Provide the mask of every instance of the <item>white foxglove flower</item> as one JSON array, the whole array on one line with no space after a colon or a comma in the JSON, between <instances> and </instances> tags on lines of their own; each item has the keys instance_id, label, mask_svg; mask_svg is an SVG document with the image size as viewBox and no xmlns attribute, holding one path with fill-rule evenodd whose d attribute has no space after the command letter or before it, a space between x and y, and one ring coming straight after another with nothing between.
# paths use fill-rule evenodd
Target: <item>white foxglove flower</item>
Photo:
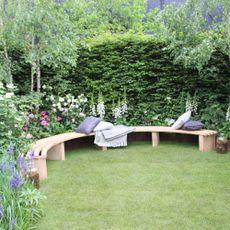
<instances>
[{"instance_id":1,"label":"white foxglove flower","mask_svg":"<svg viewBox=\"0 0 230 230\"><path fill-rule=\"evenodd\" d=\"M96 116L97 115L96 110L96 106L95 105L91 105L90 111L91 109L91 114L92 116Z\"/></svg>"},{"instance_id":2,"label":"white foxglove flower","mask_svg":"<svg viewBox=\"0 0 230 230\"><path fill-rule=\"evenodd\" d=\"M125 112L127 112L128 108L126 103L123 103L121 109L123 115Z\"/></svg>"},{"instance_id":3,"label":"white foxglove flower","mask_svg":"<svg viewBox=\"0 0 230 230\"><path fill-rule=\"evenodd\" d=\"M97 113L100 117L102 120L105 114L105 107L103 102L101 102L97 104Z\"/></svg>"},{"instance_id":4,"label":"white foxglove flower","mask_svg":"<svg viewBox=\"0 0 230 230\"><path fill-rule=\"evenodd\" d=\"M121 108L117 107L116 109L115 107L112 111L114 118L117 119L121 117L122 117L122 113Z\"/></svg>"}]
</instances>

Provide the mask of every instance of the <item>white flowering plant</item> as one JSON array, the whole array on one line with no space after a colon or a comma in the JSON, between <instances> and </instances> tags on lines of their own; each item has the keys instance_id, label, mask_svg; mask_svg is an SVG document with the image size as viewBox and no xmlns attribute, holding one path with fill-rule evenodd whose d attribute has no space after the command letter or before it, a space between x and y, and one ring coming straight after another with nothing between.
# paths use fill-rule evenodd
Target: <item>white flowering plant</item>
<instances>
[{"instance_id":1,"label":"white flowering plant","mask_svg":"<svg viewBox=\"0 0 230 230\"><path fill-rule=\"evenodd\" d=\"M126 90L124 90L124 93L122 101L121 101L119 97L117 104L115 106L114 100L113 102L112 109L112 113L115 123L126 123L126 116L128 112L127 98L126 94Z\"/></svg>"},{"instance_id":2,"label":"white flowering plant","mask_svg":"<svg viewBox=\"0 0 230 230\"><path fill-rule=\"evenodd\" d=\"M229 139L230 141L230 103L227 109L225 121L223 124L222 128L219 129L219 132L220 136L226 139Z\"/></svg>"},{"instance_id":3,"label":"white flowering plant","mask_svg":"<svg viewBox=\"0 0 230 230\"><path fill-rule=\"evenodd\" d=\"M113 101L112 114L114 119L116 123L121 123L126 119L125 115L127 114L128 108L126 100L124 100L121 102L119 98L116 106Z\"/></svg>"},{"instance_id":4,"label":"white flowering plant","mask_svg":"<svg viewBox=\"0 0 230 230\"><path fill-rule=\"evenodd\" d=\"M64 96L58 96L50 95L48 99L51 103L52 114L56 115L57 122L58 121L63 124L66 130L71 130L75 128L85 117L86 116L84 111L87 104L87 98L82 94L75 98L76 97L70 94L68 94Z\"/></svg>"},{"instance_id":5,"label":"white flowering plant","mask_svg":"<svg viewBox=\"0 0 230 230\"><path fill-rule=\"evenodd\" d=\"M196 96L195 94L192 98L191 96L188 92L187 94L186 105L185 104L186 110L187 111L191 111L195 116L197 113L198 105Z\"/></svg>"},{"instance_id":6,"label":"white flowering plant","mask_svg":"<svg viewBox=\"0 0 230 230\"><path fill-rule=\"evenodd\" d=\"M0 144L3 145L5 144L5 141L10 140L15 141L21 138L22 129L24 122L25 124L26 118L25 113L21 110L17 109L20 103L20 98L16 96L15 96L14 92L15 88L12 84L6 85L4 85L1 81L0 83Z\"/></svg>"},{"instance_id":7,"label":"white flowering plant","mask_svg":"<svg viewBox=\"0 0 230 230\"><path fill-rule=\"evenodd\" d=\"M91 98L89 106L89 114L96 117L97 115L97 109L94 101L94 97L95 96L91 95Z\"/></svg>"},{"instance_id":8,"label":"white flowering plant","mask_svg":"<svg viewBox=\"0 0 230 230\"><path fill-rule=\"evenodd\" d=\"M101 92L99 92L98 98L98 102L96 107L96 111L97 115L99 115L101 119L103 119L105 115L105 109L104 100L103 96Z\"/></svg>"}]
</instances>

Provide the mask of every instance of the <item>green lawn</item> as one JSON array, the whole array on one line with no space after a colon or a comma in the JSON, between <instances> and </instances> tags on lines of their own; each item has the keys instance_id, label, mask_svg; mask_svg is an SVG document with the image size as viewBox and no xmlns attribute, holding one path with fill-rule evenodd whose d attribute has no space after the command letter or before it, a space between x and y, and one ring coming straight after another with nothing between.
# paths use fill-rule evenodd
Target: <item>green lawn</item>
<instances>
[{"instance_id":1,"label":"green lawn","mask_svg":"<svg viewBox=\"0 0 230 230\"><path fill-rule=\"evenodd\" d=\"M144 142L133 142L128 147L103 151L93 148L82 149L77 151L67 152L65 161L48 161L48 168L49 179L41 183L41 190L47 197L44 203L45 216L42 220L38 229L43 230L74 230L80 229L89 230L93 229L98 230L106 229L121 230L132 230L179 229L183 230L190 229L230 229L230 154L221 155L214 152L203 153L198 151L197 145L162 142L159 147L152 148L150 143Z\"/></svg>"}]
</instances>

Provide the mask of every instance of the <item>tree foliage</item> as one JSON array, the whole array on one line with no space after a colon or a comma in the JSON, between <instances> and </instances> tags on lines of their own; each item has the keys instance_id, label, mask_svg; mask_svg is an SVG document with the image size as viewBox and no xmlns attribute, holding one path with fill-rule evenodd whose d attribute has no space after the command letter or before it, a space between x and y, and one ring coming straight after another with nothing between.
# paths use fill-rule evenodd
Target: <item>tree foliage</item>
<instances>
[{"instance_id":1,"label":"tree foliage","mask_svg":"<svg viewBox=\"0 0 230 230\"><path fill-rule=\"evenodd\" d=\"M230 57L229 52L230 48L229 44L230 38L229 28L230 18L229 14L230 10L230 3L226 0L206 0L202 1L198 0L187 0L181 7L170 5L163 10L165 11L151 11L148 16L148 21L146 25L146 30L153 32L166 38L167 38L169 45L168 47L171 51L174 58L174 62L178 64L181 63L186 67L196 68L200 71L208 62L215 51L220 50Z\"/></svg>"}]
</instances>

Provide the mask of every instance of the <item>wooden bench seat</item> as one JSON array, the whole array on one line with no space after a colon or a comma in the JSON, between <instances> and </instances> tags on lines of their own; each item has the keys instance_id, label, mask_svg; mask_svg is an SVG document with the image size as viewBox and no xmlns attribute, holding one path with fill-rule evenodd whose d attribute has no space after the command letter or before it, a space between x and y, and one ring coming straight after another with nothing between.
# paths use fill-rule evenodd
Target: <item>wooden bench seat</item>
<instances>
[{"instance_id":1,"label":"wooden bench seat","mask_svg":"<svg viewBox=\"0 0 230 230\"><path fill-rule=\"evenodd\" d=\"M65 160L65 149L64 142L75 139L82 138L96 135L93 133L89 134L89 135L72 132L70 133L65 133L45 138L39 140L34 143L32 147L34 151L35 157L34 164L38 171L40 180L47 179L47 168L46 161L47 159L52 160ZM187 131L185 130L174 130L169 127L155 126L136 126L134 132L138 133L139 132L147 132L151 133L152 137L152 145L157 146L160 141L159 137L159 133L171 133L182 134L195 135L199 137L199 151L205 152L210 150L215 149L216 137L217 132L212 130ZM102 147L103 151L107 149L106 147Z\"/></svg>"}]
</instances>

